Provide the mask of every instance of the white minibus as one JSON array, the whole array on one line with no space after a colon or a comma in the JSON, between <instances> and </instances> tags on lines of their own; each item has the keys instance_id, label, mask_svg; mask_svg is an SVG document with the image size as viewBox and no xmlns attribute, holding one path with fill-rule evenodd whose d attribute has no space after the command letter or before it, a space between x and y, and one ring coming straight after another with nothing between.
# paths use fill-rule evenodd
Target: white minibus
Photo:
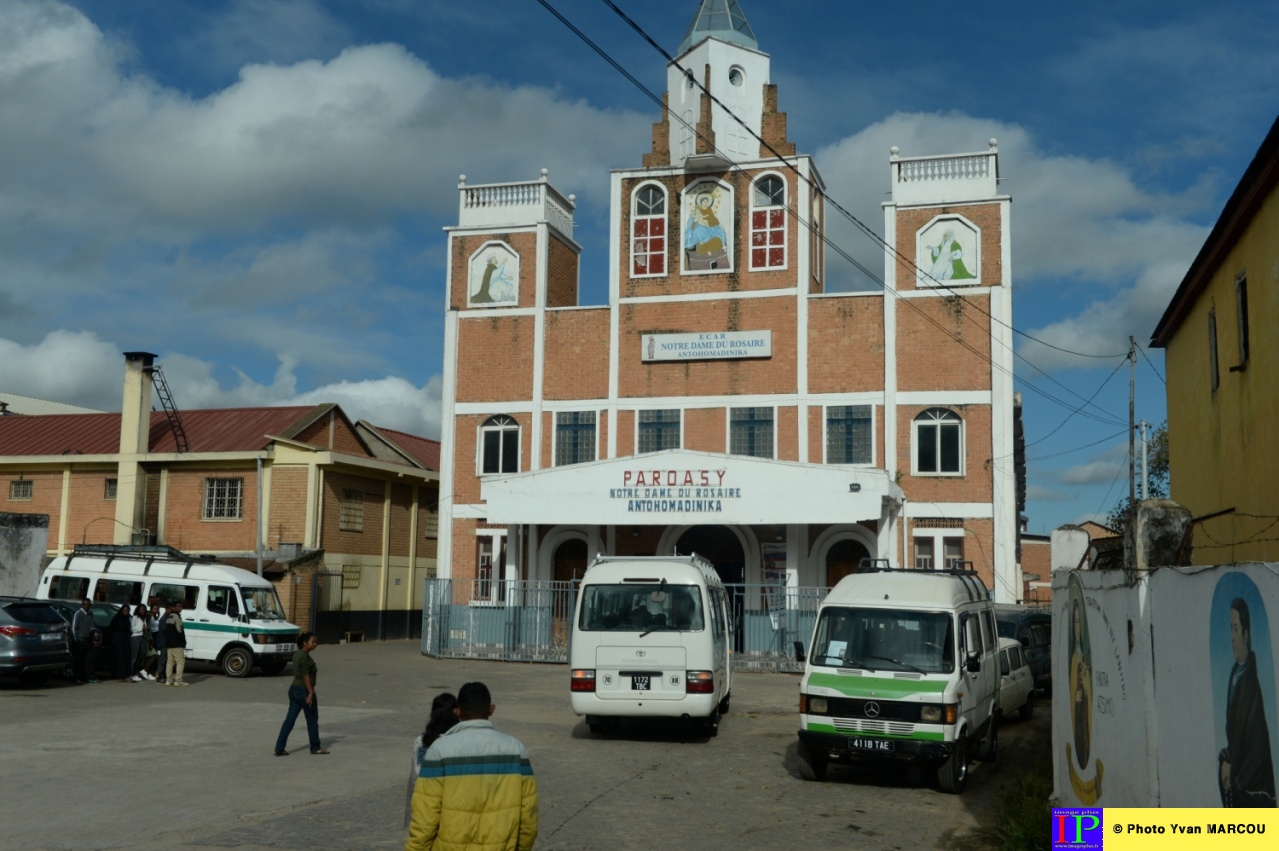
<instances>
[{"instance_id":1,"label":"white minibus","mask_svg":"<svg viewBox=\"0 0 1279 851\"><path fill-rule=\"evenodd\" d=\"M245 677L255 664L269 676L282 672L296 650L299 627L287 621L274 586L269 581L251 572L185 554L170 547L77 545L71 555L55 558L41 575L36 596L42 599L90 600L133 605L157 598L162 605L181 600L188 659L215 662L228 677Z\"/></svg>"},{"instance_id":2,"label":"white minibus","mask_svg":"<svg viewBox=\"0 0 1279 851\"><path fill-rule=\"evenodd\" d=\"M731 682L729 603L725 589L713 566L699 555L595 558L582 579L575 609L569 653L571 673L571 704L576 715L584 715L589 728L595 734L618 728L623 717L666 717L687 719L708 736L717 735L720 715L729 709Z\"/></svg>"}]
</instances>

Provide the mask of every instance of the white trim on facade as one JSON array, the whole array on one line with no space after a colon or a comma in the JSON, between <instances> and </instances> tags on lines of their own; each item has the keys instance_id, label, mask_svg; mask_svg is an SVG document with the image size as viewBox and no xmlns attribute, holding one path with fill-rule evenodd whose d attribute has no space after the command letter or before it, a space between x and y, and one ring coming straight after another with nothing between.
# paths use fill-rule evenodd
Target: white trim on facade
<instances>
[{"instance_id":1,"label":"white trim on facade","mask_svg":"<svg viewBox=\"0 0 1279 851\"><path fill-rule=\"evenodd\" d=\"M800 291L797 287L779 289L751 290L732 292L711 292L669 295L624 297L619 300L621 304L666 303L674 302L730 301L751 299L795 297ZM712 272L695 274L714 274Z\"/></svg>"},{"instance_id":2,"label":"white trim on facade","mask_svg":"<svg viewBox=\"0 0 1279 851\"><path fill-rule=\"evenodd\" d=\"M992 401L992 395L990 391L906 391L897 394L897 403L902 406L927 406L932 407L990 405Z\"/></svg>"},{"instance_id":3,"label":"white trim on facade","mask_svg":"<svg viewBox=\"0 0 1279 851\"><path fill-rule=\"evenodd\" d=\"M908 502L904 510L903 516L910 519L925 518L970 519L991 519L993 515L993 503L948 503L926 502Z\"/></svg>"}]
</instances>

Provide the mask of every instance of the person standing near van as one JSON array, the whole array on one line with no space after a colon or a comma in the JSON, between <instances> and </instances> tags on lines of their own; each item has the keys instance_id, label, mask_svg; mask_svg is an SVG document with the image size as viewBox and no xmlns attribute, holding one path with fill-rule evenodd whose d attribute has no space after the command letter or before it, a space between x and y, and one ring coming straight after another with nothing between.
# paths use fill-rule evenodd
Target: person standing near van
<instances>
[{"instance_id":1,"label":"person standing near van","mask_svg":"<svg viewBox=\"0 0 1279 851\"><path fill-rule=\"evenodd\" d=\"M164 620L163 632L167 655L166 682L168 686L184 687L188 685L184 680L186 638L181 613L183 604L179 599L171 603Z\"/></svg>"},{"instance_id":2,"label":"person standing near van","mask_svg":"<svg viewBox=\"0 0 1279 851\"><path fill-rule=\"evenodd\" d=\"M480 682L464 683L458 694L459 723L441 735L426 752L412 798L412 817L405 851L427 851L434 848L498 848L530 851L538 834L538 792L527 749L519 740L496 731L489 719L494 710L488 688Z\"/></svg>"},{"instance_id":3,"label":"person standing near van","mask_svg":"<svg viewBox=\"0 0 1279 851\"><path fill-rule=\"evenodd\" d=\"M322 747L318 729L318 699L315 692L316 677L318 669L311 655L318 644L318 638L313 632L302 632L299 637L299 647L292 660L294 679L288 691L289 707L278 736L274 752L276 756L286 756L290 754L285 748L299 713L305 716L311 754L326 755L330 752Z\"/></svg>"},{"instance_id":4,"label":"person standing near van","mask_svg":"<svg viewBox=\"0 0 1279 851\"><path fill-rule=\"evenodd\" d=\"M114 677L122 682L130 683L134 682L130 652L131 636L130 612L128 603L120 605L107 627L108 642L114 651Z\"/></svg>"},{"instance_id":5,"label":"person standing near van","mask_svg":"<svg viewBox=\"0 0 1279 851\"><path fill-rule=\"evenodd\" d=\"M154 675L151 679L162 685L166 684L167 655L164 634L164 619L160 605L156 599L152 598L148 620L149 631L157 654L156 658Z\"/></svg>"},{"instance_id":6,"label":"person standing near van","mask_svg":"<svg viewBox=\"0 0 1279 851\"><path fill-rule=\"evenodd\" d=\"M80 609L76 611L72 619L71 629L72 639L73 667L75 681L79 684L85 683L96 684L95 660L93 656L92 639L93 620L90 599L86 597L82 601Z\"/></svg>"},{"instance_id":7,"label":"person standing near van","mask_svg":"<svg viewBox=\"0 0 1279 851\"><path fill-rule=\"evenodd\" d=\"M131 607L130 622L130 674L129 678L131 682L140 682L146 679L143 675L145 664L145 649L147 626L147 609L140 604L135 607Z\"/></svg>"}]
</instances>

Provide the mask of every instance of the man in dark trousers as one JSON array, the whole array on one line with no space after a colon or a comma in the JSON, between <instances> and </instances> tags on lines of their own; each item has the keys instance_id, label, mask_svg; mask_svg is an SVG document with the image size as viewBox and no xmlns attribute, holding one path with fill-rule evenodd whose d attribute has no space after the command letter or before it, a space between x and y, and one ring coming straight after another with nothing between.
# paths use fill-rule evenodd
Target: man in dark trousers
<instances>
[{"instance_id":1,"label":"man in dark trousers","mask_svg":"<svg viewBox=\"0 0 1279 851\"><path fill-rule=\"evenodd\" d=\"M181 613L183 605L181 600L175 600L171 604L164 619L164 639L168 659L166 669L166 686L184 687L188 685L184 680L186 638Z\"/></svg>"},{"instance_id":2,"label":"man in dark trousers","mask_svg":"<svg viewBox=\"0 0 1279 851\"><path fill-rule=\"evenodd\" d=\"M74 613L71 626L73 671L76 683L97 683L92 643L93 620L90 599L84 598L81 604L81 608Z\"/></svg>"},{"instance_id":3,"label":"man in dark trousers","mask_svg":"<svg viewBox=\"0 0 1279 851\"><path fill-rule=\"evenodd\" d=\"M489 719L494 710L488 688L480 682L465 683L457 693L459 723L438 737L425 754L413 792L410 830L404 851L429 851L436 848L499 848L526 851L532 848L538 833L538 792L527 750L519 740L496 731Z\"/></svg>"},{"instance_id":4,"label":"man in dark trousers","mask_svg":"<svg viewBox=\"0 0 1279 851\"><path fill-rule=\"evenodd\" d=\"M1219 786L1223 805L1227 807L1276 807L1275 783L1268 730L1256 666L1256 657L1251 647L1250 613L1246 601L1237 597L1231 603L1230 620L1232 653L1235 659L1227 685L1226 722L1227 747L1219 753Z\"/></svg>"}]
</instances>

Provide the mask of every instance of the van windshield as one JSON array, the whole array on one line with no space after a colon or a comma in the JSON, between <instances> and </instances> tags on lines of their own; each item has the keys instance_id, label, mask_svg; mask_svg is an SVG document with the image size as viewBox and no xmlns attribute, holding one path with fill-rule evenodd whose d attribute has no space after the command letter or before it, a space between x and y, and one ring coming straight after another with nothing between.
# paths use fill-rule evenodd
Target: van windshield
<instances>
[{"instance_id":1,"label":"van windshield","mask_svg":"<svg viewBox=\"0 0 1279 851\"><path fill-rule=\"evenodd\" d=\"M668 630L697 631L704 629L703 607L699 587L690 585L652 584L598 585L584 585L579 627L583 631L609 631L644 632Z\"/></svg>"},{"instance_id":2,"label":"van windshield","mask_svg":"<svg viewBox=\"0 0 1279 851\"><path fill-rule=\"evenodd\" d=\"M953 617L944 612L836 607L823 608L815 633L810 661L817 666L855 668L870 670L903 670L924 673L948 673L954 670L955 660Z\"/></svg>"},{"instance_id":3,"label":"van windshield","mask_svg":"<svg viewBox=\"0 0 1279 851\"><path fill-rule=\"evenodd\" d=\"M276 592L273 587L240 587L246 611L250 618L266 620L284 620L284 614Z\"/></svg>"}]
</instances>

